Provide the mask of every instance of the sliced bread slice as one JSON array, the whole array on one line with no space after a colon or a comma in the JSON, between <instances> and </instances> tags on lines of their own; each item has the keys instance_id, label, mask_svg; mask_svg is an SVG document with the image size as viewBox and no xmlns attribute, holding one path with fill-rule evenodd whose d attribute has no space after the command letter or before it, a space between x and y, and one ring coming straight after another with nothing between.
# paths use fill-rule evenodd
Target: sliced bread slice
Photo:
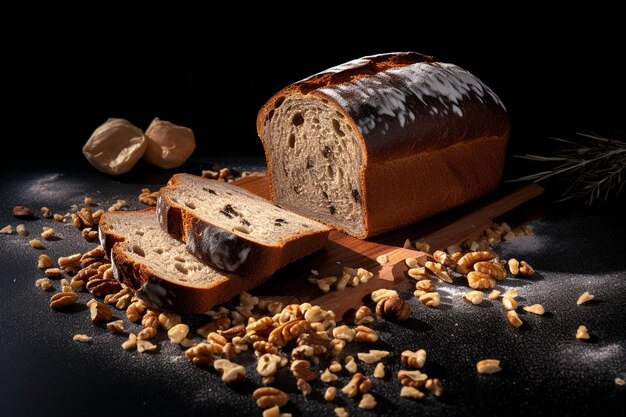
<instances>
[{"instance_id":1,"label":"sliced bread slice","mask_svg":"<svg viewBox=\"0 0 626 417\"><path fill-rule=\"evenodd\" d=\"M330 230L328 226L281 208L264 199L236 186L187 174L176 174L162 190L157 202L158 219L162 227L172 235L186 242L188 249L201 260L220 269L246 276L269 276L285 265L310 254L324 247Z\"/></svg>"},{"instance_id":2,"label":"sliced bread slice","mask_svg":"<svg viewBox=\"0 0 626 417\"><path fill-rule=\"evenodd\" d=\"M268 278L259 275L245 278L234 274L228 274L208 266L189 253L184 244L163 231L157 221L155 208L139 211L117 212L104 213L100 221L100 240L111 260L115 278L137 291L136 295L154 308L182 313L199 313L206 312L214 306L223 303L245 291L257 286Z\"/></svg>"}]
</instances>

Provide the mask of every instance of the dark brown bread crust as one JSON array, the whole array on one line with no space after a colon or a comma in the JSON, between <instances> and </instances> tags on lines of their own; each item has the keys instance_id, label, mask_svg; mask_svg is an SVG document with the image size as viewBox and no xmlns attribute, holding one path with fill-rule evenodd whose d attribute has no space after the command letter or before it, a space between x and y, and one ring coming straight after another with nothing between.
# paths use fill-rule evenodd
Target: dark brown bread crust
<instances>
[{"instance_id":1,"label":"dark brown bread crust","mask_svg":"<svg viewBox=\"0 0 626 417\"><path fill-rule=\"evenodd\" d=\"M162 228L176 238L186 242L189 251L204 262L217 268L240 275L249 277L262 276L270 276L278 269L286 265L323 248L327 240L330 229L311 231L307 234L302 234L282 244L269 245L247 239L213 224L209 224L181 205L169 198L168 191L181 185L180 178L189 174L175 174L169 182L167 187L162 188L157 203L158 220ZM199 180L210 182L211 180L195 177Z\"/></svg>"},{"instance_id":2,"label":"dark brown bread crust","mask_svg":"<svg viewBox=\"0 0 626 417\"><path fill-rule=\"evenodd\" d=\"M473 75L453 65L437 62L429 56L408 52L387 54L362 58L322 72L285 88L272 97L259 112L257 119L257 131L264 145L273 198L276 204L285 204L275 198L269 142L263 135L264 124L288 94L308 95L325 100L338 110L360 135L363 164L360 168L365 229L365 233L355 236L364 238L411 223L486 194L500 184L510 123L504 107L496 95ZM286 205L291 210L305 214L306 210Z\"/></svg>"}]
</instances>

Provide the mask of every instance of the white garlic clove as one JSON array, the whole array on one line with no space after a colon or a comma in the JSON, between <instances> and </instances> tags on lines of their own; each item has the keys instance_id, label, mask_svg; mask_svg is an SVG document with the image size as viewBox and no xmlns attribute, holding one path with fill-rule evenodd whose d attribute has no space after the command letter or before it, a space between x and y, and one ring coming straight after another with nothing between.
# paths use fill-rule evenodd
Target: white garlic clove
<instances>
[{"instance_id":1,"label":"white garlic clove","mask_svg":"<svg viewBox=\"0 0 626 417\"><path fill-rule=\"evenodd\" d=\"M143 158L150 163L164 169L176 168L183 164L191 155L195 149L195 138L192 130L188 128L155 118L146 131L147 143L147 148Z\"/></svg>"},{"instance_id":2,"label":"white garlic clove","mask_svg":"<svg viewBox=\"0 0 626 417\"><path fill-rule=\"evenodd\" d=\"M126 120L122 119L111 118L96 129L83 147L83 153L89 162L97 169L108 174L117 175L128 172L144 154L147 142L143 132L138 128Z\"/></svg>"}]
</instances>

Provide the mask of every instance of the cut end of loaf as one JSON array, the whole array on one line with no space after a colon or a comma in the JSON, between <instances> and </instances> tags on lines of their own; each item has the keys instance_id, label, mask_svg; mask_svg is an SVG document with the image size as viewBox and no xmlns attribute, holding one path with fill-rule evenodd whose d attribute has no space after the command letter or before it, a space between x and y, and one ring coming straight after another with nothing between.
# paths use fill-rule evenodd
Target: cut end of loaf
<instances>
[{"instance_id":1,"label":"cut end of loaf","mask_svg":"<svg viewBox=\"0 0 626 417\"><path fill-rule=\"evenodd\" d=\"M223 277L222 273L204 264L187 251L185 244L164 232L158 224L154 210L144 210L146 211L111 213L107 213L102 224L102 235L103 239L107 234L119 236L118 241L112 250L114 254L123 252L125 257L134 262L142 264L153 271L154 275L163 275L182 284L194 286L201 286Z\"/></svg>"},{"instance_id":2,"label":"cut end of loaf","mask_svg":"<svg viewBox=\"0 0 626 417\"><path fill-rule=\"evenodd\" d=\"M359 238L364 238L412 223L456 205L469 201L492 189L499 181L509 129L509 121L504 106L496 94L471 73L453 64L438 62L426 56L409 52L376 55L357 59L321 72L283 89L262 108L257 118L257 131L264 144L274 201L280 205L325 223ZM498 143L491 149L480 148L478 141L495 137ZM457 152L459 144L475 143L465 155ZM442 198L431 198L433 193L442 194ZM484 167L481 162L489 162L492 166ZM469 181L477 175L477 181Z\"/></svg>"},{"instance_id":3,"label":"cut end of loaf","mask_svg":"<svg viewBox=\"0 0 626 417\"><path fill-rule=\"evenodd\" d=\"M274 199L281 206L344 230L351 234L359 236L365 234L365 225L363 221L363 193L361 181L361 169L364 159L359 133L348 117L323 97L303 96L299 91L293 91L274 100L273 107L266 115L262 127L262 137L266 139L268 162L271 172Z\"/></svg>"},{"instance_id":4,"label":"cut end of loaf","mask_svg":"<svg viewBox=\"0 0 626 417\"><path fill-rule=\"evenodd\" d=\"M219 269L245 276L269 276L283 266L320 249L324 246L330 230L328 226L277 206L258 196L236 186L187 174L176 174L170 181L167 187L162 188L157 204L158 219L164 229L185 241L189 251L205 262Z\"/></svg>"}]
</instances>

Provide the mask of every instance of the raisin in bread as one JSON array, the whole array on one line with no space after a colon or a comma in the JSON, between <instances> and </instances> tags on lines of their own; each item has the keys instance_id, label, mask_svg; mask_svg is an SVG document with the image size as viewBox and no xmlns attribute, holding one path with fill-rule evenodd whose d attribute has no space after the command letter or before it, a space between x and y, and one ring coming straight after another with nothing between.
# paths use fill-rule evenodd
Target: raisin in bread
<instances>
[{"instance_id":1,"label":"raisin in bread","mask_svg":"<svg viewBox=\"0 0 626 417\"><path fill-rule=\"evenodd\" d=\"M162 227L175 237L186 242L188 249L201 260L217 268L246 276L263 276L270 275L283 266L318 250L324 247L330 230L327 226L283 209L254 194L233 185L187 174L175 174L166 187L162 188L157 203L158 218Z\"/></svg>"},{"instance_id":2,"label":"raisin in bread","mask_svg":"<svg viewBox=\"0 0 626 417\"><path fill-rule=\"evenodd\" d=\"M265 149L273 201L285 208L326 223L357 237L364 238L411 223L476 198L494 189L500 183L509 131L509 122L504 106L494 92L469 72L451 64L434 61L431 57L409 52L386 54L361 58L322 72L285 88L271 98L258 114L257 130Z\"/></svg>"},{"instance_id":3,"label":"raisin in bread","mask_svg":"<svg viewBox=\"0 0 626 417\"><path fill-rule=\"evenodd\" d=\"M260 276L246 278L217 270L201 262L188 252L184 244L163 231L157 221L155 208L139 211L117 212L105 213L99 222L101 243L110 256L115 277L136 291L136 295L154 308L185 313L201 313L207 311L215 305L223 303L245 291L257 286L268 278Z\"/></svg>"}]
</instances>

